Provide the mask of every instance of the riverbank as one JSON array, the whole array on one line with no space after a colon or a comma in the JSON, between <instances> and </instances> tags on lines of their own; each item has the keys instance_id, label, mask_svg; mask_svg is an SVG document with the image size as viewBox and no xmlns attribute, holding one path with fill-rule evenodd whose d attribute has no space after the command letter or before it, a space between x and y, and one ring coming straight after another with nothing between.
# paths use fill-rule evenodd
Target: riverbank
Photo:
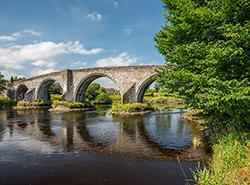
<instances>
[{"instance_id":1,"label":"riverbank","mask_svg":"<svg viewBox=\"0 0 250 185\"><path fill-rule=\"evenodd\" d=\"M207 136L210 136L207 138L211 148L212 154L208 164L207 168L199 169L194 175L196 183L200 185L209 185L207 184L216 185L225 184L229 185L242 184L250 184L250 136L249 132L231 130L227 130L227 128L221 128L215 132L216 129L212 131L209 128L209 124L204 121L200 115L203 112L200 110L191 110L184 114L183 118L191 123L202 125Z\"/></svg>"},{"instance_id":2,"label":"riverbank","mask_svg":"<svg viewBox=\"0 0 250 185\"><path fill-rule=\"evenodd\" d=\"M241 185L245 185L250 184L250 136L249 132L243 132L235 131L221 137L218 142L213 144L212 148L213 150L213 154L210 162L208 168L204 168L203 170L199 170L195 175L195 181L200 185L216 184L220 185L221 184L234 185L238 184Z\"/></svg>"}]
</instances>

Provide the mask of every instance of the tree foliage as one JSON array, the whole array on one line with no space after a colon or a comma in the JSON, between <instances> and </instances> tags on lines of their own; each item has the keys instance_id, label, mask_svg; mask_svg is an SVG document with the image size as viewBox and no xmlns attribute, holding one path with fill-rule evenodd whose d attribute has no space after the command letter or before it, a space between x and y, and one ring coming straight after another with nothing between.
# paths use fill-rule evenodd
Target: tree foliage
<instances>
[{"instance_id":1,"label":"tree foliage","mask_svg":"<svg viewBox=\"0 0 250 185\"><path fill-rule=\"evenodd\" d=\"M2 94L3 93L5 89L4 84L5 86L6 80L4 78L4 77L0 72L0 94Z\"/></svg>"},{"instance_id":2,"label":"tree foliage","mask_svg":"<svg viewBox=\"0 0 250 185\"><path fill-rule=\"evenodd\" d=\"M11 76L9 81L12 83L18 81L24 80L25 78L25 77Z\"/></svg>"},{"instance_id":3,"label":"tree foliage","mask_svg":"<svg viewBox=\"0 0 250 185\"><path fill-rule=\"evenodd\" d=\"M162 28L155 38L156 46L161 54L165 56L166 66L159 70L159 74L158 83L170 91L177 92L181 95L185 96L187 103L192 107L204 110L204 115L210 124L214 123L223 127L228 126L232 126L237 129L249 127L250 117L250 33L250 0L163 0L165 11L166 24Z\"/></svg>"},{"instance_id":4,"label":"tree foliage","mask_svg":"<svg viewBox=\"0 0 250 185\"><path fill-rule=\"evenodd\" d=\"M99 94L100 93L99 91L101 87L101 85L97 83L91 83L87 89L86 94L85 92L85 97L88 101L92 101L96 99L96 98Z\"/></svg>"},{"instance_id":5,"label":"tree foliage","mask_svg":"<svg viewBox=\"0 0 250 185\"><path fill-rule=\"evenodd\" d=\"M108 104L112 103L112 100L108 94L104 92L101 92L96 98L95 102L97 103L104 104Z\"/></svg>"}]
</instances>

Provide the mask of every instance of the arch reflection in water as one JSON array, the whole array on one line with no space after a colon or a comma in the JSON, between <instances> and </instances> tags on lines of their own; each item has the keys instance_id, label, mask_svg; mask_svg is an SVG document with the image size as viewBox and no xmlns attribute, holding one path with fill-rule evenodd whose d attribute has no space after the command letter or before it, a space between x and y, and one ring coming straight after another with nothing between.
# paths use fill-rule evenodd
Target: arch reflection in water
<instances>
[{"instance_id":1,"label":"arch reflection in water","mask_svg":"<svg viewBox=\"0 0 250 185\"><path fill-rule=\"evenodd\" d=\"M14 129L14 134L17 132L22 135L31 137L41 142L58 146L66 151L83 151L107 154L112 154L150 158L164 159L169 158L168 150L188 148L191 143L193 132L186 123L181 118L181 114L152 114L145 117L128 118L124 119L120 118L112 118L104 111L81 112L58 114L48 112L45 110L41 111L30 111L16 112L16 117L14 122L7 116L7 124L0 124L1 131L5 128L6 125L12 125ZM174 156L173 151L170 156ZM23 125L19 123L25 123Z\"/></svg>"}]
</instances>

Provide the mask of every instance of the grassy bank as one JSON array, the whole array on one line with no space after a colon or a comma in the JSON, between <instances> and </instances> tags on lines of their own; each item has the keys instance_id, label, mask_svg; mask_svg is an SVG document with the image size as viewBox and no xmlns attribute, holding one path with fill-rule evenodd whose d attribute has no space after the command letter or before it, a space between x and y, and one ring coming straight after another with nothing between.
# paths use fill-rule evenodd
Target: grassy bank
<instances>
[{"instance_id":1,"label":"grassy bank","mask_svg":"<svg viewBox=\"0 0 250 185\"><path fill-rule=\"evenodd\" d=\"M15 106L17 102L15 100L6 98L2 96L0 96L0 108L3 108Z\"/></svg>"},{"instance_id":2,"label":"grassy bank","mask_svg":"<svg viewBox=\"0 0 250 185\"><path fill-rule=\"evenodd\" d=\"M122 115L132 115L139 114L137 115L144 114L148 113L153 110L152 106L150 104L144 103L129 103L127 104L113 104L110 112L111 114Z\"/></svg>"},{"instance_id":3,"label":"grassy bank","mask_svg":"<svg viewBox=\"0 0 250 185\"><path fill-rule=\"evenodd\" d=\"M213 148L213 154L210 162L208 168L203 169L198 171L195 175L195 179L197 184L204 185L245 185L250 184L250 134L245 132L232 132L227 135L220 138L217 143L213 145L212 150Z\"/></svg>"}]
</instances>

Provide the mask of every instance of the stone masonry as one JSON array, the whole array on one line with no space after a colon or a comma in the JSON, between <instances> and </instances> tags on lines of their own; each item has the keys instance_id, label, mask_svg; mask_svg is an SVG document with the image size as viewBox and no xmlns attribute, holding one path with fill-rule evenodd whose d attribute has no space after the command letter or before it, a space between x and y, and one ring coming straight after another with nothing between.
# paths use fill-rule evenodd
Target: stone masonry
<instances>
[{"instance_id":1,"label":"stone masonry","mask_svg":"<svg viewBox=\"0 0 250 185\"><path fill-rule=\"evenodd\" d=\"M25 100L30 101L36 99L41 99L48 100L49 96L48 89L52 83L57 82L62 87L63 93L63 100L68 101L81 101L84 99L84 95L90 83L97 79L101 77L109 77L112 81L118 85L120 93L122 97L122 103L135 102L141 102L143 98L144 94L146 90L154 80L154 78L157 74L155 70L160 68L160 65L146 65L144 66L133 66L111 67L90 68L86 68L73 70L66 70L33 77L31 78L16 82L13 87L12 92L15 99L20 100Z\"/></svg>"}]
</instances>

